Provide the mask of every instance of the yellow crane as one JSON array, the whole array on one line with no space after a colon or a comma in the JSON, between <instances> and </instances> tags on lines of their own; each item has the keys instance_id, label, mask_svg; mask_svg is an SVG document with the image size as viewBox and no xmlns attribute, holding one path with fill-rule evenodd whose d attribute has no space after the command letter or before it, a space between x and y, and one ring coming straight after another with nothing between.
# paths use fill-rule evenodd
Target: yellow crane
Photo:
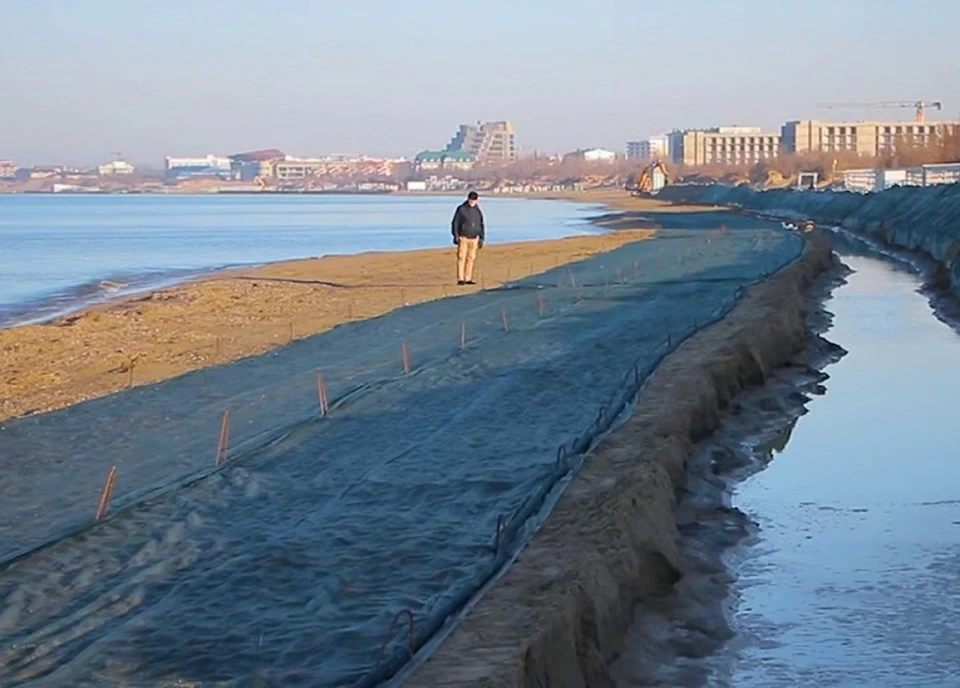
<instances>
[{"instance_id":1,"label":"yellow crane","mask_svg":"<svg viewBox=\"0 0 960 688\"><path fill-rule=\"evenodd\" d=\"M925 119L925 112L926 108L934 108L938 111L942 109L942 102L938 101L919 101L887 101L863 103L820 103L816 107L827 108L858 109L893 108L912 108L915 112L915 122L922 123Z\"/></svg>"}]
</instances>

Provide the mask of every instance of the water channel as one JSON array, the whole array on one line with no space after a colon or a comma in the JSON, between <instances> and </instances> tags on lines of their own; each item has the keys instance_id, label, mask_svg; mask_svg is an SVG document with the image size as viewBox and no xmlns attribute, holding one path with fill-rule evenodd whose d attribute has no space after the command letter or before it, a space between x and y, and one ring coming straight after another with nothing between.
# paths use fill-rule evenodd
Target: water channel
<instances>
[{"instance_id":1,"label":"water channel","mask_svg":"<svg viewBox=\"0 0 960 688\"><path fill-rule=\"evenodd\" d=\"M711 684L741 687L813 686L960 686L960 412L956 399L960 384L960 335L935 318L917 276L885 260L861 255L842 255L843 261L854 271L825 304L836 317L826 337L849 352L828 369L827 394L813 398L768 466L735 486L731 502L757 524L758 532L727 557L734 576L731 615L735 637L721 650L723 671L713 673Z\"/></svg>"}]
</instances>

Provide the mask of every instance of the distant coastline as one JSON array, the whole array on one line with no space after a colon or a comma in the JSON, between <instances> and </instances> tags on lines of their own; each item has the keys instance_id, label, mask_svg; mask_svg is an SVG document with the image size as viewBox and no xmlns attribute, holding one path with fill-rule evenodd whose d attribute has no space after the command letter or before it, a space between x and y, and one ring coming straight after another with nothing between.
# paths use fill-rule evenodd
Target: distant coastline
<instances>
[{"instance_id":1,"label":"distant coastline","mask_svg":"<svg viewBox=\"0 0 960 688\"><path fill-rule=\"evenodd\" d=\"M270 195L380 195L405 193L390 189L363 190L353 189L323 189L313 190L291 189L237 189L223 188L200 191L193 189L179 189L175 187L159 189L66 189L62 190L48 189L6 189L0 188L0 194L59 195L83 196L88 195L140 195L195 194Z\"/></svg>"}]
</instances>

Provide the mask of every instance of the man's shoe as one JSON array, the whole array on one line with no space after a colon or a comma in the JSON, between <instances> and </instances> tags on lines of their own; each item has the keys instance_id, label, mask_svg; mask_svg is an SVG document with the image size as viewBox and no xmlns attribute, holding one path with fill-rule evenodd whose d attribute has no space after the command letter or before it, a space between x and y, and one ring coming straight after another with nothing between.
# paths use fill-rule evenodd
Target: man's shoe
<instances>
[{"instance_id":1,"label":"man's shoe","mask_svg":"<svg viewBox=\"0 0 960 688\"><path fill-rule=\"evenodd\" d=\"M470 285L475 285L476 283L475 281L471 280L467 280L466 282L465 280L465 284Z\"/></svg>"},{"instance_id":2,"label":"man's shoe","mask_svg":"<svg viewBox=\"0 0 960 688\"><path fill-rule=\"evenodd\" d=\"M463 286L467 284L467 282L463 280L458 280L457 283L458 286Z\"/></svg>"}]
</instances>

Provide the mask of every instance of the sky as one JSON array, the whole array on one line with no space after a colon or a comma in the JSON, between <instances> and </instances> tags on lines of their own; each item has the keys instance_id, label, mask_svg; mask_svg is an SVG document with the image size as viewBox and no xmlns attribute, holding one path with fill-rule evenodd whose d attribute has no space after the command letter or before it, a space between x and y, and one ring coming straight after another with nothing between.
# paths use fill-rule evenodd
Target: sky
<instances>
[{"instance_id":1,"label":"sky","mask_svg":"<svg viewBox=\"0 0 960 688\"><path fill-rule=\"evenodd\" d=\"M757 125L776 132L783 121L802 118L912 118L912 110L823 110L815 105L831 101L941 100L945 110L929 115L956 118L960 112L960 59L955 55L960 8L958 0L806 0L797 3L760 0L585 1L581 0L487 0L471 3L425 0L0 0L0 159L12 158L19 164L91 164L111 159L113 151L138 164L162 167L164 155L227 154L270 146L294 155L357 154L404 156L445 145L461 122L511 119L522 151L562 152L596 146L622 151L626 142L681 128L735 124Z\"/></svg>"}]
</instances>

